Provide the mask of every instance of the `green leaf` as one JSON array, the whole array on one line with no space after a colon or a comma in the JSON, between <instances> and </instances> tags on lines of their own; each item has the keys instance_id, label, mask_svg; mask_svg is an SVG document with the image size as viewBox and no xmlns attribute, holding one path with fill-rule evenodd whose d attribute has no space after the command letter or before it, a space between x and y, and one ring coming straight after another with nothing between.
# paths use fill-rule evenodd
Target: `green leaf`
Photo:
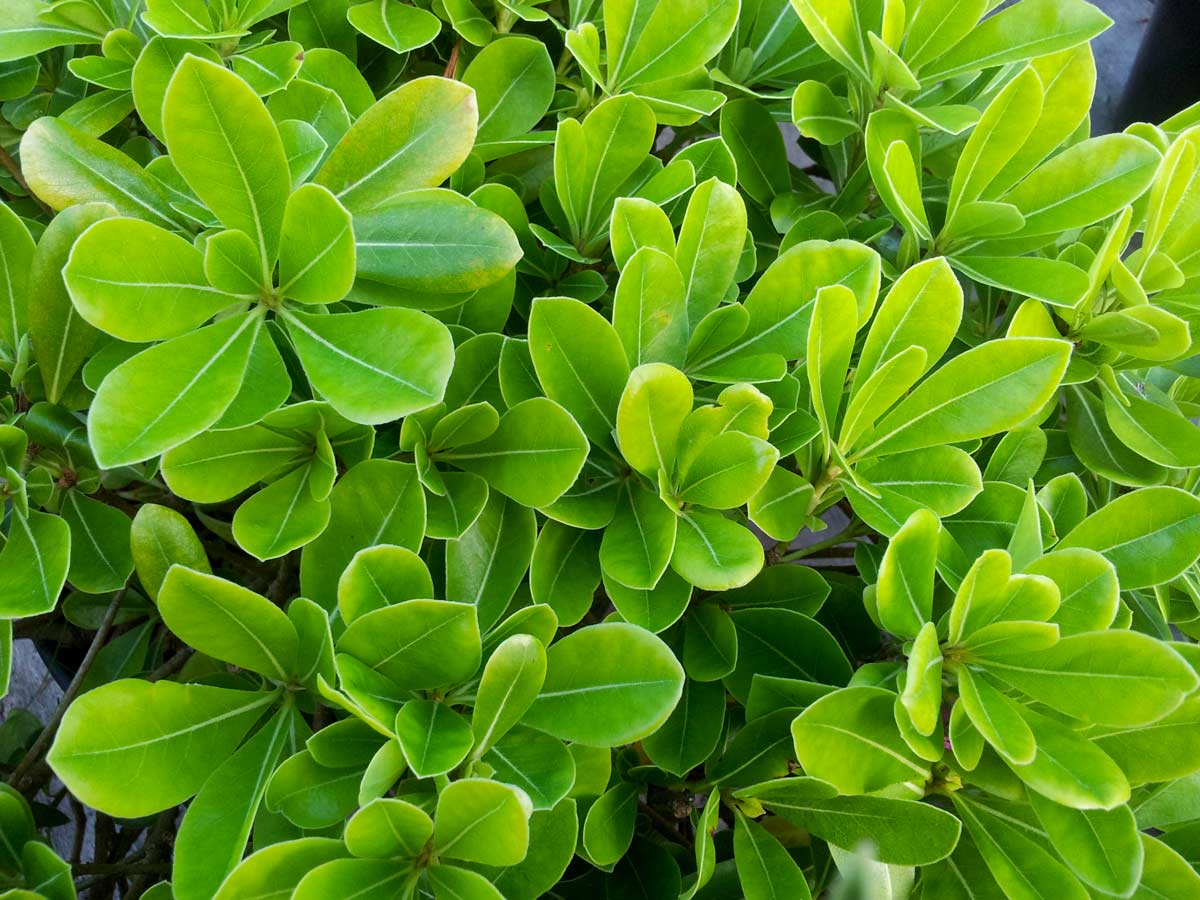
<instances>
[{"instance_id":1,"label":"green leaf","mask_svg":"<svg viewBox=\"0 0 1200 900\"><path fill-rule=\"evenodd\" d=\"M1066 636L1049 649L1011 654L989 653L986 666L988 672L1033 698L1061 712L1084 721L1115 725L1136 725L1151 722L1175 710L1200 682L1191 668L1172 648L1146 635L1124 631L1105 631Z\"/></svg>"},{"instance_id":2,"label":"green leaf","mask_svg":"<svg viewBox=\"0 0 1200 900\"><path fill-rule=\"evenodd\" d=\"M101 333L81 318L74 308L61 273L68 260L70 251L77 238L96 222L114 214L114 208L106 203L84 203L63 211L53 219L41 236L29 270L28 327L46 398L52 402L59 402L66 394L83 363L97 350L102 340Z\"/></svg>"},{"instance_id":3,"label":"green leaf","mask_svg":"<svg viewBox=\"0 0 1200 900\"><path fill-rule=\"evenodd\" d=\"M541 692L522 721L559 738L592 746L614 746L634 741L653 733L667 719L681 696L684 678L682 669L666 644L646 630L624 623L607 623L583 628L552 644L547 653L547 673Z\"/></svg>"},{"instance_id":4,"label":"green leaf","mask_svg":"<svg viewBox=\"0 0 1200 900\"><path fill-rule=\"evenodd\" d=\"M195 900L212 897L243 856L247 840L270 776L295 725L293 709L285 708L276 713L255 735L226 759L206 782L188 808L180 825L175 846L172 873L172 896L185 900Z\"/></svg>"},{"instance_id":5,"label":"green leaf","mask_svg":"<svg viewBox=\"0 0 1200 900\"><path fill-rule=\"evenodd\" d=\"M912 347L924 349L926 369L936 364L951 344L962 316L963 292L944 257L924 261L906 270L896 281L878 308L864 344L856 371L854 395L859 392L871 374L878 371L888 362Z\"/></svg>"},{"instance_id":6,"label":"green leaf","mask_svg":"<svg viewBox=\"0 0 1200 900\"><path fill-rule=\"evenodd\" d=\"M613 201L652 148L656 131L654 112L634 95L621 95L606 99L591 110L582 123L570 118L561 120L556 133L554 160L554 182L559 202L579 249L609 222Z\"/></svg>"},{"instance_id":7,"label":"green leaf","mask_svg":"<svg viewBox=\"0 0 1200 900\"><path fill-rule=\"evenodd\" d=\"M767 807L798 827L806 829L835 846L851 851L865 841L872 845L879 861L892 865L928 865L948 856L956 846L961 826L958 820L947 812L925 803L874 796L850 796L791 800L787 796L756 791L752 795Z\"/></svg>"},{"instance_id":8,"label":"green leaf","mask_svg":"<svg viewBox=\"0 0 1200 900\"><path fill-rule=\"evenodd\" d=\"M196 793L235 748L278 695L164 681L124 680L101 686L79 697L68 709L47 758L56 775L86 804L116 817L133 818L148 815L181 803ZM139 772L136 790L129 789L129 771Z\"/></svg>"},{"instance_id":9,"label":"green leaf","mask_svg":"<svg viewBox=\"0 0 1200 900\"><path fill-rule=\"evenodd\" d=\"M267 810L281 814L298 827L310 829L325 828L343 820L354 807L359 783L362 773L360 768L332 768L319 764L308 750L304 750L293 755L277 768L268 783L265 799Z\"/></svg>"},{"instance_id":10,"label":"green leaf","mask_svg":"<svg viewBox=\"0 0 1200 900\"><path fill-rule=\"evenodd\" d=\"M682 661L690 678L698 682L710 682L717 681L731 674L735 669L739 654L739 644L738 633L731 617L725 610L714 604L699 604L691 612L686 621Z\"/></svg>"},{"instance_id":11,"label":"green leaf","mask_svg":"<svg viewBox=\"0 0 1200 900\"><path fill-rule=\"evenodd\" d=\"M1095 512L1069 533L1059 544L1060 549L1082 547L1100 552L1115 566L1122 589L1126 590L1156 585L1172 580L1200 557L1200 499L1176 488L1155 487L1138 490L1121 496Z\"/></svg>"},{"instance_id":12,"label":"green leaf","mask_svg":"<svg viewBox=\"0 0 1200 900\"><path fill-rule=\"evenodd\" d=\"M360 550L353 558L340 577L337 584L338 609L343 619L348 625L365 613L407 600L431 597L433 593L433 583L428 568L418 555L407 548L383 544Z\"/></svg>"},{"instance_id":13,"label":"green leaf","mask_svg":"<svg viewBox=\"0 0 1200 900\"><path fill-rule=\"evenodd\" d=\"M159 609L167 625L176 635L204 653L284 682L296 672L298 640L295 629L284 613L263 597L222 578L174 564L168 571L158 599Z\"/></svg>"},{"instance_id":14,"label":"green leaf","mask_svg":"<svg viewBox=\"0 0 1200 900\"><path fill-rule=\"evenodd\" d=\"M381 544L391 544L413 550L419 549L425 533L425 495L418 480L415 466L397 461L374 459L358 463L337 482L330 496L331 506L330 524L320 536L304 548L301 560L301 592L331 612L337 604L338 579L357 553L364 548Z\"/></svg>"},{"instance_id":15,"label":"green leaf","mask_svg":"<svg viewBox=\"0 0 1200 900\"><path fill-rule=\"evenodd\" d=\"M396 604L365 614L349 625L337 642L337 652L350 654L370 668L390 679L402 690L429 690L449 686L470 678L478 667L481 655L479 630L474 606L466 603L418 599Z\"/></svg>"},{"instance_id":16,"label":"green leaf","mask_svg":"<svg viewBox=\"0 0 1200 900\"><path fill-rule=\"evenodd\" d=\"M764 106L753 100L743 98L730 101L723 106L720 116L720 134L737 162L739 186L760 206L769 205L774 197L786 193L790 188L790 172L784 144L779 128Z\"/></svg>"},{"instance_id":17,"label":"green leaf","mask_svg":"<svg viewBox=\"0 0 1200 900\"><path fill-rule=\"evenodd\" d=\"M492 778L520 788L527 793L535 810L547 810L552 808L572 790L576 774L576 765L569 750L561 741L542 732L522 726L516 726L497 742L483 757L483 762L493 769Z\"/></svg>"},{"instance_id":18,"label":"green leaf","mask_svg":"<svg viewBox=\"0 0 1200 900\"><path fill-rule=\"evenodd\" d=\"M1050 235L1090 224L1114 214L1139 197L1149 185L1161 159L1157 150L1146 141L1126 133L1100 136L1074 145L1041 166L1003 198L1015 206L1025 218L1024 226L1011 237Z\"/></svg>"},{"instance_id":19,"label":"green leaf","mask_svg":"<svg viewBox=\"0 0 1200 900\"><path fill-rule=\"evenodd\" d=\"M314 179L316 183L330 189L341 203L355 215L379 207L406 191L439 186L466 158L474 142L478 116L474 91L469 86L443 78L425 77L410 81L385 96L366 111L336 145Z\"/></svg>"},{"instance_id":20,"label":"green leaf","mask_svg":"<svg viewBox=\"0 0 1200 900\"><path fill-rule=\"evenodd\" d=\"M540 508L554 503L570 488L581 471L588 452L587 437L568 411L551 399L535 397L513 405L501 418L496 431L485 440L439 453L437 458L482 476L493 488L521 504Z\"/></svg>"},{"instance_id":21,"label":"green leaf","mask_svg":"<svg viewBox=\"0 0 1200 900\"><path fill-rule=\"evenodd\" d=\"M43 51L64 45L81 43L90 44L100 44L102 35L81 25L68 21L44 20L40 14L51 9L48 5L37 0L22 0L11 5L6 11L11 17L0 32L0 60L9 61L35 55Z\"/></svg>"},{"instance_id":22,"label":"green leaf","mask_svg":"<svg viewBox=\"0 0 1200 900\"><path fill-rule=\"evenodd\" d=\"M265 96L283 89L297 75L304 58L302 45L294 41L278 41L247 50L232 57L230 61L234 72L244 79L258 95Z\"/></svg>"},{"instance_id":23,"label":"green leaf","mask_svg":"<svg viewBox=\"0 0 1200 900\"><path fill-rule=\"evenodd\" d=\"M961 223L954 220L965 213L965 206L981 199L989 187L1033 131L1043 107L1044 89L1035 69L1030 65L1023 69L996 94L984 111L959 157L951 183L949 209L946 230L952 233Z\"/></svg>"},{"instance_id":24,"label":"green leaf","mask_svg":"<svg viewBox=\"0 0 1200 900\"><path fill-rule=\"evenodd\" d=\"M702 362L707 365L751 354L778 353L790 360L805 356L812 306L819 288L842 283L855 292L859 321L865 321L873 307L880 280L880 260L875 251L853 241L804 241L789 249L767 268L744 301L744 307L750 320L744 331L718 352L704 355Z\"/></svg>"},{"instance_id":25,"label":"green leaf","mask_svg":"<svg viewBox=\"0 0 1200 900\"><path fill-rule=\"evenodd\" d=\"M685 683L681 699L669 718L655 733L644 739L643 749L654 764L665 771L683 777L712 754L720 738L725 719L725 689L716 682L702 682L689 679Z\"/></svg>"},{"instance_id":26,"label":"green leaf","mask_svg":"<svg viewBox=\"0 0 1200 900\"><path fill-rule=\"evenodd\" d=\"M1158 360L1171 360L1185 353L1190 345L1190 337L1184 322L1177 316L1153 306L1143 305L1102 314L1093 318L1079 330L1082 335L1099 343L1139 358Z\"/></svg>"},{"instance_id":27,"label":"green leaf","mask_svg":"<svg viewBox=\"0 0 1200 900\"><path fill-rule=\"evenodd\" d=\"M630 588L608 577L604 578L604 591L623 620L656 633L662 632L679 620L686 610L693 592L690 584L675 572L667 570L653 588Z\"/></svg>"},{"instance_id":28,"label":"green leaf","mask_svg":"<svg viewBox=\"0 0 1200 900\"><path fill-rule=\"evenodd\" d=\"M832 442L845 381L854 344L854 331L845 325L858 319L855 295L845 286L836 285L819 290L814 304L807 342L806 369L813 407L826 439L827 448Z\"/></svg>"},{"instance_id":29,"label":"green leaf","mask_svg":"<svg viewBox=\"0 0 1200 900\"><path fill-rule=\"evenodd\" d=\"M1112 810L1075 810L1046 799L1033 791L1028 797L1038 819L1058 853L1077 876L1087 885L1102 893L1126 896L1132 893L1140 881L1144 855L1141 837L1133 815L1128 806L1120 806Z\"/></svg>"},{"instance_id":30,"label":"green leaf","mask_svg":"<svg viewBox=\"0 0 1200 900\"><path fill-rule=\"evenodd\" d=\"M1063 341L1040 338L1006 338L987 342L952 359L923 382L864 438L865 445L855 456L876 456L937 445L971 440L1016 426L1040 409L1058 387L1069 360L1071 345Z\"/></svg>"},{"instance_id":31,"label":"green leaf","mask_svg":"<svg viewBox=\"0 0 1200 900\"><path fill-rule=\"evenodd\" d=\"M1180 854L1159 840L1144 834L1140 836L1144 851L1144 867L1140 885L1132 896L1138 900L1150 900L1156 896L1185 897L1200 888L1200 875Z\"/></svg>"},{"instance_id":32,"label":"green leaf","mask_svg":"<svg viewBox=\"0 0 1200 900\"><path fill-rule=\"evenodd\" d=\"M239 546L259 560L274 559L308 543L320 535L330 520L330 505L327 498L328 488L317 488L316 459L272 483L242 504L235 513L232 524L232 533Z\"/></svg>"},{"instance_id":33,"label":"green leaf","mask_svg":"<svg viewBox=\"0 0 1200 900\"><path fill-rule=\"evenodd\" d=\"M67 577L71 551L72 532L65 520L51 514L30 510L26 516L14 511L10 516L10 527L4 547L0 552L0 617L14 619L46 613L54 609Z\"/></svg>"},{"instance_id":34,"label":"green leaf","mask_svg":"<svg viewBox=\"0 0 1200 900\"><path fill-rule=\"evenodd\" d=\"M664 363L682 367L686 353L688 336L688 315L685 303L685 287L678 267L672 257L657 249L648 247L639 250L628 260L621 273L617 286L613 309L613 324L632 368L647 363Z\"/></svg>"},{"instance_id":35,"label":"green leaf","mask_svg":"<svg viewBox=\"0 0 1200 900\"><path fill-rule=\"evenodd\" d=\"M103 593L120 589L133 571L134 564L130 548L131 521L127 515L114 507L82 494L77 489L65 493L61 514L71 531L71 564L67 577L76 588L93 593Z\"/></svg>"},{"instance_id":36,"label":"green leaf","mask_svg":"<svg viewBox=\"0 0 1200 900\"><path fill-rule=\"evenodd\" d=\"M969 454L956 447L943 445L888 456L858 466L856 472L884 496L898 495L927 508L939 516L951 516L963 510L984 488L978 466Z\"/></svg>"},{"instance_id":37,"label":"green leaf","mask_svg":"<svg viewBox=\"0 0 1200 900\"><path fill-rule=\"evenodd\" d=\"M354 225L358 277L413 292L441 294L474 291L499 281L521 259L522 251L510 225L500 216L446 190L412 191L368 212L355 212Z\"/></svg>"},{"instance_id":38,"label":"green leaf","mask_svg":"<svg viewBox=\"0 0 1200 900\"><path fill-rule=\"evenodd\" d=\"M1121 441L1147 459L1162 466L1185 469L1200 465L1200 431L1180 413L1136 395L1116 395L1104 385L1104 406L1108 425Z\"/></svg>"},{"instance_id":39,"label":"green leaf","mask_svg":"<svg viewBox=\"0 0 1200 900\"><path fill-rule=\"evenodd\" d=\"M396 900L401 897L405 881L412 878L410 867L397 864L395 860L347 859L335 859L307 872L295 887L291 896L297 900L317 900L324 897L357 894Z\"/></svg>"},{"instance_id":40,"label":"green leaf","mask_svg":"<svg viewBox=\"0 0 1200 900\"><path fill-rule=\"evenodd\" d=\"M598 866L611 866L620 860L628 850L634 834L634 829L638 808L638 785L622 781L602 794L590 808L585 819L581 838L583 848L591 862Z\"/></svg>"},{"instance_id":41,"label":"green leaf","mask_svg":"<svg viewBox=\"0 0 1200 900\"><path fill-rule=\"evenodd\" d=\"M814 492L813 486L803 477L777 465L772 471L767 481L748 502L748 515L755 525L770 537L780 541L789 541L800 532L808 519Z\"/></svg>"},{"instance_id":42,"label":"green leaf","mask_svg":"<svg viewBox=\"0 0 1200 900\"><path fill-rule=\"evenodd\" d=\"M856 10L829 0L794 0L793 7L809 33L827 55L850 72L865 81L870 81L865 48Z\"/></svg>"},{"instance_id":43,"label":"green leaf","mask_svg":"<svg viewBox=\"0 0 1200 900\"><path fill-rule=\"evenodd\" d=\"M1094 551L1078 548L1054 551L1033 562L1025 568L1026 573L1049 578L1059 587L1060 604L1051 621L1058 625L1063 636L1076 633L1107 629L1112 623L1119 608L1119 587L1115 569L1104 557Z\"/></svg>"},{"instance_id":44,"label":"green leaf","mask_svg":"<svg viewBox=\"0 0 1200 900\"><path fill-rule=\"evenodd\" d=\"M890 540L881 561L876 589L876 602L880 621L884 629L902 637L915 638L925 623L931 621L933 608L934 576L938 553L941 526L936 516L927 510L918 510L912 514Z\"/></svg>"},{"instance_id":45,"label":"green leaf","mask_svg":"<svg viewBox=\"0 0 1200 900\"><path fill-rule=\"evenodd\" d=\"M960 669L958 673L958 685L961 704L970 721L984 738L1009 762L1018 765L1026 764L1032 761L1036 752L1036 746L1033 733L1026 722L1016 702L999 690L983 674L975 675L969 667Z\"/></svg>"},{"instance_id":46,"label":"green leaf","mask_svg":"<svg viewBox=\"0 0 1200 900\"><path fill-rule=\"evenodd\" d=\"M230 430L212 431L201 434L170 450L163 457L163 473L168 486L179 496L201 502L214 502L231 498L261 481L275 479L312 458L312 447L306 446L308 438L274 427L268 422Z\"/></svg>"},{"instance_id":47,"label":"green leaf","mask_svg":"<svg viewBox=\"0 0 1200 900\"><path fill-rule=\"evenodd\" d=\"M4 204L0 205L0 270L0 340L15 349L20 339L28 330L28 289L30 272L35 252L35 244L26 227L17 214Z\"/></svg>"},{"instance_id":48,"label":"green leaf","mask_svg":"<svg viewBox=\"0 0 1200 900\"><path fill-rule=\"evenodd\" d=\"M682 501L716 509L729 509L743 505L763 487L779 457L778 451L766 441L738 431L728 431L714 437L693 457L679 474L678 497Z\"/></svg>"},{"instance_id":49,"label":"green leaf","mask_svg":"<svg viewBox=\"0 0 1200 900\"><path fill-rule=\"evenodd\" d=\"M734 856L739 880L746 900L774 900L780 896L806 900L812 896L808 883L799 867L779 841L761 825L745 817L739 811L734 832Z\"/></svg>"},{"instance_id":50,"label":"green leaf","mask_svg":"<svg viewBox=\"0 0 1200 900\"><path fill-rule=\"evenodd\" d=\"M163 130L173 163L193 191L227 228L243 231L253 239L260 250L265 281L278 252L284 211L291 185L285 153L274 122L253 90L239 77L221 65L190 54L180 63L168 86L163 107Z\"/></svg>"},{"instance_id":51,"label":"green leaf","mask_svg":"<svg viewBox=\"0 0 1200 900\"><path fill-rule=\"evenodd\" d=\"M152 600L156 600L169 570L175 563L205 574L211 571L203 545L190 524L182 514L167 507L155 504L145 504L140 507L133 520L130 533L131 553L141 586Z\"/></svg>"},{"instance_id":52,"label":"green leaf","mask_svg":"<svg viewBox=\"0 0 1200 900\"><path fill-rule=\"evenodd\" d=\"M439 864L430 868L428 878L433 887L436 900L496 900L503 900L503 896L488 878L472 870Z\"/></svg>"},{"instance_id":53,"label":"green leaf","mask_svg":"<svg viewBox=\"0 0 1200 900\"><path fill-rule=\"evenodd\" d=\"M289 198L284 212L279 263L279 295L306 303L332 303L343 298L353 283L355 268L354 234L350 215L327 189L310 184L301 186Z\"/></svg>"},{"instance_id":54,"label":"green leaf","mask_svg":"<svg viewBox=\"0 0 1200 900\"><path fill-rule=\"evenodd\" d=\"M970 801L960 794L952 798L956 809L995 880L1007 896L1015 895L1033 900L1050 900L1056 898L1083 900L1089 895L1067 868L1050 854L1040 833L1030 833L1019 819L1015 820L1005 813L996 812L981 803Z\"/></svg>"},{"instance_id":55,"label":"green leaf","mask_svg":"<svg viewBox=\"0 0 1200 900\"><path fill-rule=\"evenodd\" d=\"M398 54L405 54L432 42L441 31L441 21L427 10L394 0L373 0L351 6L347 12L347 18L357 30L379 44Z\"/></svg>"},{"instance_id":56,"label":"green leaf","mask_svg":"<svg viewBox=\"0 0 1200 900\"><path fill-rule=\"evenodd\" d=\"M485 666L476 694L471 723L475 746L473 753L476 758L481 756L517 723L535 700L545 679L546 669L546 652L540 641L529 635L517 634L503 641L492 654Z\"/></svg>"},{"instance_id":57,"label":"green leaf","mask_svg":"<svg viewBox=\"0 0 1200 900\"><path fill-rule=\"evenodd\" d=\"M505 896L517 900L534 900L553 887L562 875L573 857L576 845L578 826L575 800L568 799L560 802L553 809L535 811L530 819L530 848L523 863L497 871L493 880L497 888L503 890Z\"/></svg>"},{"instance_id":58,"label":"green leaf","mask_svg":"<svg viewBox=\"0 0 1200 900\"><path fill-rule=\"evenodd\" d=\"M635 469L652 478L660 471L667 475L673 472L677 439L684 421L692 410L693 394L689 380L675 368L662 363L651 363L637 367L630 375L619 402L616 419L616 433L622 455Z\"/></svg>"},{"instance_id":59,"label":"green leaf","mask_svg":"<svg viewBox=\"0 0 1200 900\"><path fill-rule=\"evenodd\" d=\"M928 775L928 764L914 755L899 733L893 717L894 693L875 687L849 687L822 697L802 712L793 723L792 732L798 759L808 775L828 781L844 793L866 793L908 780L923 785Z\"/></svg>"},{"instance_id":60,"label":"green leaf","mask_svg":"<svg viewBox=\"0 0 1200 900\"><path fill-rule=\"evenodd\" d=\"M763 548L757 537L750 530L719 514L694 509L690 511L680 511L678 528L670 563L672 568L691 583L704 590L722 591L740 587L750 582L762 568L764 560Z\"/></svg>"},{"instance_id":61,"label":"green leaf","mask_svg":"<svg viewBox=\"0 0 1200 900\"><path fill-rule=\"evenodd\" d=\"M738 609L730 614L736 630L736 666L725 678L725 684L731 694L745 703L750 692L755 676L795 678L823 684L842 685L850 681L851 671L844 653L826 628L810 617L792 609L767 607Z\"/></svg>"},{"instance_id":62,"label":"green leaf","mask_svg":"<svg viewBox=\"0 0 1200 900\"><path fill-rule=\"evenodd\" d=\"M283 314L304 369L311 382L342 415L355 422L377 424L391 421L440 402L453 365L453 349L449 333L441 323L420 311L388 307L334 315L311 314L285 310Z\"/></svg>"},{"instance_id":63,"label":"green leaf","mask_svg":"<svg viewBox=\"0 0 1200 900\"><path fill-rule=\"evenodd\" d=\"M739 6L727 0L704 0L697 2L670 0L656 5L648 12L635 6L609 0L604 5L604 14L608 68L608 90L612 93L694 71L702 66L718 53L734 29Z\"/></svg>"},{"instance_id":64,"label":"green leaf","mask_svg":"<svg viewBox=\"0 0 1200 900\"><path fill-rule=\"evenodd\" d=\"M162 185L126 154L58 119L46 117L33 122L22 137L20 151L22 171L33 192L55 210L61 211L78 204L106 203L119 214L143 219L165 228L176 228L183 219L171 207L167 194Z\"/></svg>"},{"instance_id":65,"label":"green leaf","mask_svg":"<svg viewBox=\"0 0 1200 900\"><path fill-rule=\"evenodd\" d=\"M860 126L844 103L838 99L824 82L811 80L799 83L793 92L791 104L791 118L800 134L825 145L837 145L850 136L860 131Z\"/></svg>"},{"instance_id":66,"label":"green leaf","mask_svg":"<svg viewBox=\"0 0 1200 900\"><path fill-rule=\"evenodd\" d=\"M243 299L259 296L265 289L265 276L261 269L258 249L253 240L243 232L235 230L226 230L215 234L204 241L204 274L209 284L219 292L237 295L243 295Z\"/></svg>"},{"instance_id":67,"label":"green leaf","mask_svg":"<svg viewBox=\"0 0 1200 900\"><path fill-rule=\"evenodd\" d=\"M632 197L621 197L614 203L610 234L610 245L614 259L621 270L638 250L645 248L654 248L674 257L676 249L674 228L660 206L644 198Z\"/></svg>"},{"instance_id":68,"label":"green leaf","mask_svg":"<svg viewBox=\"0 0 1200 900\"><path fill-rule=\"evenodd\" d=\"M976 27L962 40L921 71L922 81L940 81L956 75L1045 55L1086 42L1100 33L1111 24L1111 20L1096 7L1081 0L1024 0L1018 4L990 17Z\"/></svg>"},{"instance_id":69,"label":"green leaf","mask_svg":"<svg viewBox=\"0 0 1200 900\"><path fill-rule=\"evenodd\" d=\"M529 325L530 352L540 381L548 396L568 410L593 442L601 446L611 446L617 408L630 372L618 333L600 315L579 301L568 298L539 298L533 305Z\"/></svg>"},{"instance_id":70,"label":"green leaf","mask_svg":"<svg viewBox=\"0 0 1200 900\"><path fill-rule=\"evenodd\" d=\"M928 736L933 734L941 720L942 696L942 669L943 661L936 626L931 622L925 622L915 640L909 655L905 684L900 699L914 726L920 734Z\"/></svg>"},{"instance_id":71,"label":"green leaf","mask_svg":"<svg viewBox=\"0 0 1200 900\"><path fill-rule=\"evenodd\" d=\"M517 788L484 779L468 778L453 782L440 792L435 816L434 849L439 856L498 866L516 865L525 857L529 842L529 819L531 812L528 797Z\"/></svg>"},{"instance_id":72,"label":"green leaf","mask_svg":"<svg viewBox=\"0 0 1200 900\"><path fill-rule=\"evenodd\" d=\"M733 186L713 177L697 186L689 199L679 234L678 248L674 252L676 262L684 279L687 320L694 325L718 307L736 277L746 233L746 209L743 201ZM659 247L669 253L669 247Z\"/></svg>"},{"instance_id":73,"label":"green leaf","mask_svg":"<svg viewBox=\"0 0 1200 900\"><path fill-rule=\"evenodd\" d=\"M550 520L543 525L535 545L529 571L530 591L535 603L550 605L562 626L577 624L591 607L601 576L598 556L600 539L595 532L578 529Z\"/></svg>"},{"instance_id":74,"label":"green leaf","mask_svg":"<svg viewBox=\"0 0 1200 900\"><path fill-rule=\"evenodd\" d=\"M554 67L545 45L541 41L518 36L508 36L489 42L471 62L461 76L463 83L474 88L479 109L478 141L500 141L524 135L536 126L550 108L555 88Z\"/></svg>"},{"instance_id":75,"label":"green leaf","mask_svg":"<svg viewBox=\"0 0 1200 900\"><path fill-rule=\"evenodd\" d=\"M414 699L407 702L396 717L395 733L413 774L421 779L444 775L464 760L470 751L472 743L471 727L467 720L448 706L434 700Z\"/></svg>"},{"instance_id":76,"label":"green leaf","mask_svg":"<svg viewBox=\"0 0 1200 900\"><path fill-rule=\"evenodd\" d=\"M90 443L98 463L106 468L142 461L180 444L212 426L228 408L241 386L255 338L263 316L255 310L221 321L154 346L127 360L107 375L97 392L88 421Z\"/></svg>"},{"instance_id":77,"label":"green leaf","mask_svg":"<svg viewBox=\"0 0 1200 900\"><path fill-rule=\"evenodd\" d=\"M433 822L424 810L402 799L381 797L364 806L352 816L346 826L345 835L346 848L356 857L385 859L398 856L413 857L418 856L433 833Z\"/></svg>"},{"instance_id":78,"label":"green leaf","mask_svg":"<svg viewBox=\"0 0 1200 900\"><path fill-rule=\"evenodd\" d=\"M346 848L342 841L323 837L303 837L274 844L258 850L242 861L221 885L215 896L221 900L248 900L272 891L290 891L311 871L330 861L346 856Z\"/></svg>"}]
</instances>

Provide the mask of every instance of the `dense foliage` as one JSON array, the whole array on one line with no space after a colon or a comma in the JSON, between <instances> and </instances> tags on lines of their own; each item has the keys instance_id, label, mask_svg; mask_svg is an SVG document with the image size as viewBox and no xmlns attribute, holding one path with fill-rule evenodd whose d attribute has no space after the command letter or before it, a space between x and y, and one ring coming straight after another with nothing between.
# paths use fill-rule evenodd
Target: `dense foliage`
<instances>
[{"instance_id":1,"label":"dense foliage","mask_svg":"<svg viewBox=\"0 0 1200 900\"><path fill-rule=\"evenodd\" d=\"M3 549L0 553L0 659L6 685L14 637L34 637L67 688L48 722L16 711L0 727L0 897L147 897L153 900L390 900L894 898L1198 898L1200 848L1200 355L1200 111L1089 138L1095 64L1088 43L1109 20L1077 0L712 0L367 0L0 0L0 350ZM47 836L72 826L76 848L59 856Z\"/></svg>"}]
</instances>

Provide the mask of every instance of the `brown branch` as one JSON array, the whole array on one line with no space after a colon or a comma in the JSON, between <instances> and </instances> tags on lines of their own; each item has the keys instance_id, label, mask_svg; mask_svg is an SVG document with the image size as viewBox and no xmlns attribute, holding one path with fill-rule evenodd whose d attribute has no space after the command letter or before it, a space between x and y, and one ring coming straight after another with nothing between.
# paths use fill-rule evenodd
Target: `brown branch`
<instances>
[{"instance_id":1,"label":"brown branch","mask_svg":"<svg viewBox=\"0 0 1200 900\"><path fill-rule=\"evenodd\" d=\"M461 44L461 39L455 43L444 71L443 77L450 78L454 78L458 60Z\"/></svg>"},{"instance_id":2,"label":"brown branch","mask_svg":"<svg viewBox=\"0 0 1200 900\"><path fill-rule=\"evenodd\" d=\"M18 790L21 790L21 784L28 772L39 759L53 738L68 708L78 695L85 679L109 634L128 587L126 586L117 592L105 613L90 646L75 675L64 694L53 716L47 723L38 738L18 764L8 782Z\"/></svg>"},{"instance_id":3,"label":"brown branch","mask_svg":"<svg viewBox=\"0 0 1200 900\"><path fill-rule=\"evenodd\" d=\"M657 831L664 836L691 850L692 845L679 831L676 823L668 819L661 813L648 804L639 799L638 804L639 811L647 815L655 826Z\"/></svg>"},{"instance_id":4,"label":"brown branch","mask_svg":"<svg viewBox=\"0 0 1200 900\"><path fill-rule=\"evenodd\" d=\"M148 681L155 682L165 679L179 671L193 654L194 650L188 646L177 652L169 659L164 662L161 666L148 676Z\"/></svg>"},{"instance_id":5,"label":"brown branch","mask_svg":"<svg viewBox=\"0 0 1200 900\"><path fill-rule=\"evenodd\" d=\"M13 177L17 183L42 210L50 216L54 216L54 210L32 191L19 166L12 156L2 147L0 147L0 163Z\"/></svg>"},{"instance_id":6,"label":"brown branch","mask_svg":"<svg viewBox=\"0 0 1200 900\"><path fill-rule=\"evenodd\" d=\"M158 874L170 872L172 865L168 862L120 862L116 863L101 863L83 864L73 867L74 875L101 875L106 880L110 878L139 874Z\"/></svg>"}]
</instances>

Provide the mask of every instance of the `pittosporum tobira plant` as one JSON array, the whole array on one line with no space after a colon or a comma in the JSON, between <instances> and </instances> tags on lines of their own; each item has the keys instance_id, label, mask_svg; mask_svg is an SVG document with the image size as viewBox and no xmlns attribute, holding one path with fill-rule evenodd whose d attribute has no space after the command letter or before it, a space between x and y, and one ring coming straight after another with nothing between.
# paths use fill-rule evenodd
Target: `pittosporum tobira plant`
<instances>
[{"instance_id":1,"label":"pittosporum tobira plant","mask_svg":"<svg viewBox=\"0 0 1200 900\"><path fill-rule=\"evenodd\" d=\"M4 548L0 552L0 672L6 689L15 638L33 638L65 689L52 716L10 711L0 730L0 898L186 900L640 900L1198 898L1200 890L1200 355L1200 110L1090 138L1095 66L1089 43L1110 21L1082 0L684 0L576 2L441 0L0 0L0 442Z\"/></svg>"}]
</instances>

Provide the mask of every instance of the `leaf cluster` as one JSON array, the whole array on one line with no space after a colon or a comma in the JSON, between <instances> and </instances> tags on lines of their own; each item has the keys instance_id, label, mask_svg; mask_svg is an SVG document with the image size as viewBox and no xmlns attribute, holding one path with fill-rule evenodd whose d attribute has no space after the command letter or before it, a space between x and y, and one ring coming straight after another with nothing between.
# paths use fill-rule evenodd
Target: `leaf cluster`
<instances>
[{"instance_id":1,"label":"leaf cluster","mask_svg":"<svg viewBox=\"0 0 1200 900\"><path fill-rule=\"evenodd\" d=\"M0 688L7 689L15 638L61 657L65 698L48 722L18 710L0 728L0 899L142 896L154 900L536 900L742 900L910 896L924 900L1200 897L1200 354L1200 108L1092 138L1088 118L1097 73L1089 42L1110 22L1082 0L494 0L6 0L0 30ZM94 822L94 859L50 849L65 808Z\"/></svg>"}]
</instances>

